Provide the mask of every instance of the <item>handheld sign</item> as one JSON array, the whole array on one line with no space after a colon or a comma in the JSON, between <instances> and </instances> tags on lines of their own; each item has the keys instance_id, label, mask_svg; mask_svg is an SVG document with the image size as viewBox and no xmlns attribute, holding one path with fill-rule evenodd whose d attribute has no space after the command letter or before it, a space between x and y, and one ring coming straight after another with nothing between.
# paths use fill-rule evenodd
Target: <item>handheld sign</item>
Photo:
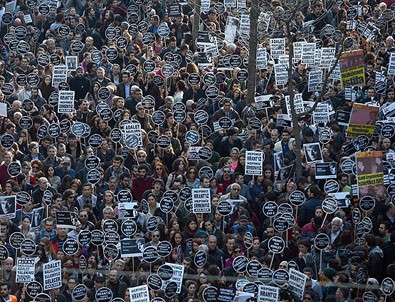
<instances>
[{"instance_id":1,"label":"handheld sign","mask_svg":"<svg viewBox=\"0 0 395 302\"><path fill-rule=\"evenodd\" d=\"M170 255L173 247L172 248L172 244L168 241L161 241L157 246L157 252L160 257L166 257Z\"/></svg>"},{"instance_id":2,"label":"handheld sign","mask_svg":"<svg viewBox=\"0 0 395 302\"><path fill-rule=\"evenodd\" d=\"M258 271L258 280L266 284L268 284L272 281L273 275L273 271L271 269L267 268L263 268Z\"/></svg>"},{"instance_id":3,"label":"handheld sign","mask_svg":"<svg viewBox=\"0 0 395 302\"><path fill-rule=\"evenodd\" d=\"M81 284L80 284L75 287L74 288L72 292L72 296L73 300L77 301L81 301L86 297L87 293L87 289L85 285Z\"/></svg>"},{"instance_id":4,"label":"handheld sign","mask_svg":"<svg viewBox=\"0 0 395 302\"><path fill-rule=\"evenodd\" d=\"M205 251L201 250L200 250L195 254L194 258L194 262L197 267L202 267L206 264L207 260L207 255Z\"/></svg>"},{"instance_id":5,"label":"handheld sign","mask_svg":"<svg viewBox=\"0 0 395 302\"><path fill-rule=\"evenodd\" d=\"M96 292L95 297L97 302L109 302L112 300L113 296L113 292L107 287L103 287L96 290Z\"/></svg>"},{"instance_id":6,"label":"handheld sign","mask_svg":"<svg viewBox=\"0 0 395 302\"><path fill-rule=\"evenodd\" d=\"M277 232L281 233L286 231L289 227L289 225L288 220L283 217L277 217L273 222L273 227Z\"/></svg>"},{"instance_id":7,"label":"handheld sign","mask_svg":"<svg viewBox=\"0 0 395 302\"><path fill-rule=\"evenodd\" d=\"M143 252L143 261L150 263L151 263L155 262L158 258L158 254L156 248L152 246L149 246L145 248Z\"/></svg>"},{"instance_id":8,"label":"handheld sign","mask_svg":"<svg viewBox=\"0 0 395 302\"><path fill-rule=\"evenodd\" d=\"M163 264L158 268L157 273L162 280L165 281L169 280L173 277L174 273L174 272L173 268L169 265L167 264Z\"/></svg>"},{"instance_id":9,"label":"handheld sign","mask_svg":"<svg viewBox=\"0 0 395 302\"><path fill-rule=\"evenodd\" d=\"M137 225L134 220L130 219L126 219L128 220L124 220L121 225L121 230L122 234L126 236L126 237L130 237L134 236L134 235L137 231Z\"/></svg>"},{"instance_id":10,"label":"handheld sign","mask_svg":"<svg viewBox=\"0 0 395 302\"><path fill-rule=\"evenodd\" d=\"M337 201L333 198L327 198L323 201L322 206L322 208L325 213L328 214L332 214L336 211L338 207L337 205Z\"/></svg>"},{"instance_id":11,"label":"handheld sign","mask_svg":"<svg viewBox=\"0 0 395 302\"><path fill-rule=\"evenodd\" d=\"M67 239L63 244L63 251L64 251L66 255L71 256L75 255L77 252L79 248L79 245L77 241L73 239L69 238L71 239Z\"/></svg>"},{"instance_id":12,"label":"handheld sign","mask_svg":"<svg viewBox=\"0 0 395 302\"><path fill-rule=\"evenodd\" d=\"M261 268L262 270L262 265L259 261L255 260L253 260L249 262L247 266L247 272L250 276L254 278L258 278L258 273Z\"/></svg>"},{"instance_id":13,"label":"handheld sign","mask_svg":"<svg viewBox=\"0 0 395 302\"><path fill-rule=\"evenodd\" d=\"M21 165L17 162L12 162L8 165L7 170L8 174L13 177L14 177L18 176L21 172Z\"/></svg>"},{"instance_id":14,"label":"handheld sign","mask_svg":"<svg viewBox=\"0 0 395 302\"><path fill-rule=\"evenodd\" d=\"M384 295L389 296L393 294L395 287L394 279L393 281L392 278L387 277L385 278L384 278L381 284L381 289L384 294Z\"/></svg>"},{"instance_id":15,"label":"handheld sign","mask_svg":"<svg viewBox=\"0 0 395 302\"><path fill-rule=\"evenodd\" d=\"M202 293L202 297L204 302L217 302L218 293L217 290L218 289L213 286L209 286L205 288Z\"/></svg>"},{"instance_id":16,"label":"handheld sign","mask_svg":"<svg viewBox=\"0 0 395 302\"><path fill-rule=\"evenodd\" d=\"M31 281L33 282L29 282L26 287L26 293L29 297L33 298L37 296L39 294L43 292L43 288L41 284L40 283L36 281Z\"/></svg>"},{"instance_id":17,"label":"handheld sign","mask_svg":"<svg viewBox=\"0 0 395 302\"><path fill-rule=\"evenodd\" d=\"M227 216L231 214L233 209L233 208L232 204L228 201L225 200L218 203L217 208L218 213L222 216Z\"/></svg>"},{"instance_id":18,"label":"handheld sign","mask_svg":"<svg viewBox=\"0 0 395 302\"><path fill-rule=\"evenodd\" d=\"M91 241L93 245L98 246L102 245L104 241L104 232L100 230L94 230L90 233L92 234L92 238Z\"/></svg>"},{"instance_id":19,"label":"handheld sign","mask_svg":"<svg viewBox=\"0 0 395 302\"><path fill-rule=\"evenodd\" d=\"M281 287L285 285L286 285L287 282L289 278L289 275L287 271L283 269L277 269L273 274L273 282L277 285Z\"/></svg>"},{"instance_id":20,"label":"handheld sign","mask_svg":"<svg viewBox=\"0 0 395 302\"><path fill-rule=\"evenodd\" d=\"M375 205L375 199L373 197L369 196L365 196L361 198L359 202L359 208L363 211L367 212L373 209L374 209Z\"/></svg>"},{"instance_id":21,"label":"handheld sign","mask_svg":"<svg viewBox=\"0 0 395 302\"><path fill-rule=\"evenodd\" d=\"M9 253L7 249L4 245L0 245L0 261L4 261L9 257Z\"/></svg>"},{"instance_id":22,"label":"handheld sign","mask_svg":"<svg viewBox=\"0 0 395 302\"><path fill-rule=\"evenodd\" d=\"M265 216L270 217L268 218L276 216L278 211L278 206L275 202L271 201L268 201L263 205L262 210Z\"/></svg>"},{"instance_id":23,"label":"handheld sign","mask_svg":"<svg viewBox=\"0 0 395 302\"><path fill-rule=\"evenodd\" d=\"M324 233L321 233L317 235L316 236L314 239L314 247L321 251L325 249L329 246L330 242L330 239L328 235Z\"/></svg>"},{"instance_id":24,"label":"handheld sign","mask_svg":"<svg viewBox=\"0 0 395 302\"><path fill-rule=\"evenodd\" d=\"M232 265L235 271L239 273L242 273L246 271L249 261L247 257L240 255L242 256L237 256L233 261Z\"/></svg>"},{"instance_id":25,"label":"handheld sign","mask_svg":"<svg viewBox=\"0 0 395 302\"><path fill-rule=\"evenodd\" d=\"M253 236L251 232L246 232L244 235L244 244L247 249L250 249L252 247L253 243Z\"/></svg>"},{"instance_id":26,"label":"handheld sign","mask_svg":"<svg viewBox=\"0 0 395 302\"><path fill-rule=\"evenodd\" d=\"M116 245L112 244L109 244L105 246L103 250L104 257L108 260L111 261L115 260L119 255L119 251Z\"/></svg>"},{"instance_id":27,"label":"handheld sign","mask_svg":"<svg viewBox=\"0 0 395 302\"><path fill-rule=\"evenodd\" d=\"M156 216L151 216L147 221L147 230L151 232L155 231L156 230L158 225L158 221Z\"/></svg>"},{"instance_id":28,"label":"handheld sign","mask_svg":"<svg viewBox=\"0 0 395 302\"><path fill-rule=\"evenodd\" d=\"M25 239L25 237L22 233L18 232L15 232L10 235L9 240L10 245L15 249L19 249L20 248L22 243Z\"/></svg>"},{"instance_id":29,"label":"handheld sign","mask_svg":"<svg viewBox=\"0 0 395 302\"><path fill-rule=\"evenodd\" d=\"M36 245L34 241L30 239L26 239L21 243L20 248L20 249L23 254L31 256L32 255L36 252Z\"/></svg>"},{"instance_id":30,"label":"handheld sign","mask_svg":"<svg viewBox=\"0 0 395 302\"><path fill-rule=\"evenodd\" d=\"M163 282L161 278L158 274L150 274L147 279L147 283L149 288L152 290L157 291L161 289L163 284Z\"/></svg>"},{"instance_id":31,"label":"handheld sign","mask_svg":"<svg viewBox=\"0 0 395 302\"><path fill-rule=\"evenodd\" d=\"M289 196L289 200L291 204L297 207L301 206L305 201L306 199L305 195L302 191L296 190L292 192L291 193Z\"/></svg>"},{"instance_id":32,"label":"handheld sign","mask_svg":"<svg viewBox=\"0 0 395 302\"><path fill-rule=\"evenodd\" d=\"M273 237L269 239L268 243L268 247L271 252L275 254L279 254L283 252L285 248L285 243L283 239L281 237L277 236L273 236Z\"/></svg>"}]
</instances>

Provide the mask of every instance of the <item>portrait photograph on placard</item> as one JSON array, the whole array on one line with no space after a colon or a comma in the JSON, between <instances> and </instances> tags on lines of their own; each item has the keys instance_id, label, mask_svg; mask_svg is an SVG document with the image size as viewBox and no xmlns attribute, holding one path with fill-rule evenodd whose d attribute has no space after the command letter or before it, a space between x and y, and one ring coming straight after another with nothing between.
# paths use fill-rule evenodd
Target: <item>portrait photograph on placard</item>
<instances>
[{"instance_id":1,"label":"portrait photograph on placard","mask_svg":"<svg viewBox=\"0 0 395 302\"><path fill-rule=\"evenodd\" d=\"M303 147L304 153L306 160L307 163L312 163L321 162L323 159L321 147L320 143L312 143L310 144L304 144Z\"/></svg>"},{"instance_id":2,"label":"portrait photograph on placard","mask_svg":"<svg viewBox=\"0 0 395 302\"><path fill-rule=\"evenodd\" d=\"M11 218L15 217L16 205L16 196L0 196L0 216L7 216Z\"/></svg>"}]
</instances>

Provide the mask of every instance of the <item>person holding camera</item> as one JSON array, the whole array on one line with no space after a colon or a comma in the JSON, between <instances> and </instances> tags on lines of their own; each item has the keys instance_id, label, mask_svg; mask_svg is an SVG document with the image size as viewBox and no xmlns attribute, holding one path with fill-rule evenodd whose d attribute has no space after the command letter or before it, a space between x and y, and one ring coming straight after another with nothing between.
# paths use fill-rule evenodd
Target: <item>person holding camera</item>
<instances>
[{"instance_id":1,"label":"person holding camera","mask_svg":"<svg viewBox=\"0 0 395 302\"><path fill-rule=\"evenodd\" d=\"M76 178L76 172L75 170L71 168L71 160L69 157L65 156L61 158L63 159L62 160L60 164L55 170L57 175L58 175L62 180L64 176L69 175L73 178L72 179Z\"/></svg>"}]
</instances>

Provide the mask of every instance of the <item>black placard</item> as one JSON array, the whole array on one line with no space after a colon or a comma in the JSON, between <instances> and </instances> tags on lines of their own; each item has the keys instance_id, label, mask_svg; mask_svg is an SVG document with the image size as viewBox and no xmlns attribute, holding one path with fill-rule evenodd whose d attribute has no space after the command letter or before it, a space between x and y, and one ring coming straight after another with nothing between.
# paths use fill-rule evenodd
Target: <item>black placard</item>
<instances>
[{"instance_id":1,"label":"black placard","mask_svg":"<svg viewBox=\"0 0 395 302\"><path fill-rule=\"evenodd\" d=\"M170 298L174 296L176 294L178 286L176 282L172 281L168 283L165 288L164 291L166 297Z\"/></svg>"},{"instance_id":2,"label":"black placard","mask_svg":"<svg viewBox=\"0 0 395 302\"><path fill-rule=\"evenodd\" d=\"M143 261L148 262L146 263L151 263L155 262L158 258L158 254L156 248L152 246L149 246L145 248L143 252Z\"/></svg>"},{"instance_id":3,"label":"black placard","mask_svg":"<svg viewBox=\"0 0 395 302\"><path fill-rule=\"evenodd\" d=\"M31 281L33 282L29 282L26 286L26 293L29 297L34 298L39 294L43 292L43 288L41 284L40 283L36 281Z\"/></svg>"},{"instance_id":4,"label":"black placard","mask_svg":"<svg viewBox=\"0 0 395 302\"><path fill-rule=\"evenodd\" d=\"M14 177L18 176L21 172L21 167L19 163L17 162L12 162L8 165L7 170L8 174L13 177Z\"/></svg>"},{"instance_id":5,"label":"black placard","mask_svg":"<svg viewBox=\"0 0 395 302\"><path fill-rule=\"evenodd\" d=\"M205 251L201 250L200 250L195 254L194 259L194 263L196 266L197 267L202 267L206 264L207 260L207 255Z\"/></svg>"},{"instance_id":6,"label":"black placard","mask_svg":"<svg viewBox=\"0 0 395 302\"><path fill-rule=\"evenodd\" d=\"M26 239L21 243L20 248L20 250L23 254L28 255L33 255L36 251L36 247L37 247L34 241L30 239Z\"/></svg>"},{"instance_id":7,"label":"black placard","mask_svg":"<svg viewBox=\"0 0 395 302\"><path fill-rule=\"evenodd\" d=\"M132 237L137 231L137 226L135 222L131 219L126 219L128 220L123 221L121 225L121 230L122 234L128 237Z\"/></svg>"},{"instance_id":8,"label":"black placard","mask_svg":"<svg viewBox=\"0 0 395 302\"><path fill-rule=\"evenodd\" d=\"M246 271L249 260L244 256L237 256L233 261L232 265L235 271L239 273L242 273Z\"/></svg>"},{"instance_id":9,"label":"black placard","mask_svg":"<svg viewBox=\"0 0 395 302\"><path fill-rule=\"evenodd\" d=\"M316 237L314 239L314 247L319 250L323 250L327 248L330 243L330 239L328 235L324 233L323 233L316 235Z\"/></svg>"},{"instance_id":10,"label":"black placard","mask_svg":"<svg viewBox=\"0 0 395 302\"><path fill-rule=\"evenodd\" d=\"M174 273L174 271L172 267L170 265L164 264L159 267L157 271L158 276L163 280L166 281L171 279Z\"/></svg>"},{"instance_id":11,"label":"black placard","mask_svg":"<svg viewBox=\"0 0 395 302\"><path fill-rule=\"evenodd\" d=\"M92 236L91 243L96 246L99 246L103 244L104 240L104 232L100 230L93 230L92 232Z\"/></svg>"},{"instance_id":12,"label":"black placard","mask_svg":"<svg viewBox=\"0 0 395 302\"><path fill-rule=\"evenodd\" d=\"M161 278L158 274L150 274L147 279L147 283L149 288L152 290L157 291L161 289L162 287L163 282Z\"/></svg>"},{"instance_id":13,"label":"black placard","mask_svg":"<svg viewBox=\"0 0 395 302\"><path fill-rule=\"evenodd\" d=\"M86 286L82 284L78 284L73 290L72 292L72 296L73 300L77 301L81 301L85 298L87 294L87 290Z\"/></svg>"},{"instance_id":14,"label":"black placard","mask_svg":"<svg viewBox=\"0 0 395 302\"><path fill-rule=\"evenodd\" d=\"M270 238L268 242L268 247L271 252L275 254L279 254L283 252L285 248L285 243L283 239L281 237L277 236L274 236Z\"/></svg>"},{"instance_id":15,"label":"black placard","mask_svg":"<svg viewBox=\"0 0 395 302\"><path fill-rule=\"evenodd\" d=\"M77 238L79 243L83 246L87 246L91 243L92 239L92 234L90 230L81 230Z\"/></svg>"},{"instance_id":16,"label":"black placard","mask_svg":"<svg viewBox=\"0 0 395 302\"><path fill-rule=\"evenodd\" d=\"M109 302L112 300L113 296L113 292L107 287L103 287L96 290L96 292L95 297L97 302Z\"/></svg>"},{"instance_id":17,"label":"black placard","mask_svg":"<svg viewBox=\"0 0 395 302\"><path fill-rule=\"evenodd\" d=\"M10 235L9 240L10 245L15 249L19 249L20 248L22 243L25 239L25 237L22 233L18 232L15 232Z\"/></svg>"},{"instance_id":18,"label":"black placard","mask_svg":"<svg viewBox=\"0 0 395 302\"><path fill-rule=\"evenodd\" d=\"M7 249L4 245L0 245L0 261L4 261L9 257L9 253Z\"/></svg>"},{"instance_id":19,"label":"black placard","mask_svg":"<svg viewBox=\"0 0 395 302\"><path fill-rule=\"evenodd\" d=\"M77 252L79 248L79 245L77 241L73 239L67 239L63 244L63 251L64 251L66 255L71 256L75 255Z\"/></svg>"},{"instance_id":20,"label":"black placard","mask_svg":"<svg viewBox=\"0 0 395 302\"><path fill-rule=\"evenodd\" d=\"M115 244L109 244L105 246L103 250L104 257L108 260L111 261L115 260L119 255L119 250Z\"/></svg>"}]
</instances>

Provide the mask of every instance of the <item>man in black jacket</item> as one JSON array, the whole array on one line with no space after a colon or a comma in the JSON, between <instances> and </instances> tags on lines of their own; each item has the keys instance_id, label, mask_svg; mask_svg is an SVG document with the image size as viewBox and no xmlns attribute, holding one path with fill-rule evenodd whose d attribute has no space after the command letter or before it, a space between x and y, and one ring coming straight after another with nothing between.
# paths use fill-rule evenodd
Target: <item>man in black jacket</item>
<instances>
[{"instance_id":1,"label":"man in black jacket","mask_svg":"<svg viewBox=\"0 0 395 302\"><path fill-rule=\"evenodd\" d=\"M90 88L90 81L85 77L84 76L84 71L82 67L77 67L76 72L76 76L70 78L68 82L70 87L70 90L75 91L75 99L77 100L84 99Z\"/></svg>"}]
</instances>

